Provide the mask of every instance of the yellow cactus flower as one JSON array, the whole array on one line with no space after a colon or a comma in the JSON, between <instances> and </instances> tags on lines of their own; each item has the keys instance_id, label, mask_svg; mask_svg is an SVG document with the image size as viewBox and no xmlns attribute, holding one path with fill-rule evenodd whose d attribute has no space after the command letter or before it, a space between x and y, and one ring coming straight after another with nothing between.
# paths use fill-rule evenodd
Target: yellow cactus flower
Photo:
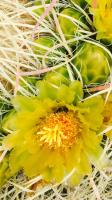
<instances>
[{"instance_id":1,"label":"yellow cactus flower","mask_svg":"<svg viewBox=\"0 0 112 200\"><path fill-rule=\"evenodd\" d=\"M9 149L9 166L10 174L16 174L19 170L23 170L26 176L30 178L34 177L41 174L46 181L54 182L60 182L70 171L74 169L77 171L71 176L70 183L73 184L79 182L81 178L91 172L91 163L94 164L99 157L101 152L100 142L98 136L96 134L101 126L103 118L101 114L103 107L103 101L101 97L96 97L77 104L77 106L67 104L63 102L57 102L53 100L49 99L40 100L35 97L30 97L18 96L13 99L13 103L15 111L4 119L3 129L10 134L8 134L3 141L3 145L5 149ZM3 175L0 178L3 183Z\"/></svg>"},{"instance_id":2,"label":"yellow cactus flower","mask_svg":"<svg viewBox=\"0 0 112 200\"><path fill-rule=\"evenodd\" d=\"M102 113L104 104L101 95L84 101L79 101L82 96L82 91L81 84L77 81L70 82L67 71L64 67L63 67L56 71L48 73L43 80L37 82L37 86L39 90L39 93L37 97L32 97L16 96L12 101L14 109L3 119L3 129L8 135L3 140L2 144L4 148L9 150L8 159L8 168L11 176L22 170L28 178L31 178L42 174L44 181L55 182L60 182L73 170L75 171L69 180L70 185L78 183L83 176L89 174L92 169L92 164L96 164L102 151L100 144L100 140L97 134L102 126L103 118ZM3 176L0 176L0 183L3 183ZM0 169L1 171L1 164Z\"/></svg>"},{"instance_id":3,"label":"yellow cactus flower","mask_svg":"<svg viewBox=\"0 0 112 200\"><path fill-rule=\"evenodd\" d=\"M110 95L104 107L104 120L105 124L107 124L112 123L112 95Z\"/></svg>"},{"instance_id":4,"label":"yellow cactus flower","mask_svg":"<svg viewBox=\"0 0 112 200\"><path fill-rule=\"evenodd\" d=\"M112 24L112 1L110 0L93 0L95 1L86 0L90 5L90 11L93 15L93 23L95 27L98 32L97 33L97 39L105 39L111 42L112 40L112 28L111 30Z\"/></svg>"},{"instance_id":5,"label":"yellow cactus flower","mask_svg":"<svg viewBox=\"0 0 112 200\"><path fill-rule=\"evenodd\" d=\"M9 155L6 155L4 158L3 162L0 163L0 186L4 184L6 180L10 178L13 174L12 175L9 167ZM0 154L1 156L1 151Z\"/></svg>"},{"instance_id":6,"label":"yellow cactus flower","mask_svg":"<svg viewBox=\"0 0 112 200\"><path fill-rule=\"evenodd\" d=\"M107 128L110 126L112 126L112 94L110 94L108 99L104 107L103 115L104 117L104 127ZM112 139L112 130L111 130L107 132L106 135Z\"/></svg>"}]
</instances>

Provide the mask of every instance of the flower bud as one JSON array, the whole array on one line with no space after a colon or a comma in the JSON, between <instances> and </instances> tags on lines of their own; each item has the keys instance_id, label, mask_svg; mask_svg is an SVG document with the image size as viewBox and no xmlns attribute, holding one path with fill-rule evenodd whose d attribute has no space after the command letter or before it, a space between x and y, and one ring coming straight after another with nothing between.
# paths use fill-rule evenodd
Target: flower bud
<instances>
[{"instance_id":1,"label":"flower bud","mask_svg":"<svg viewBox=\"0 0 112 200\"><path fill-rule=\"evenodd\" d=\"M97 84L103 83L108 80L107 79L109 75L110 71L110 65L111 65L109 56L107 54L102 48L95 45L94 44L84 43L82 47L78 50L79 52L78 56L75 58L73 62L74 64L80 72L81 73L84 84L92 84L96 83Z\"/></svg>"},{"instance_id":2,"label":"flower bud","mask_svg":"<svg viewBox=\"0 0 112 200\"><path fill-rule=\"evenodd\" d=\"M41 62L42 58L42 56L44 56L47 52L48 50L54 46L54 41L52 37L46 36L42 36L44 37L41 37L35 40L35 43L38 45L36 46L35 44L34 48L34 53L37 54L37 55ZM50 62L50 57L49 59L47 58L45 59L47 63ZM51 54L48 54L49 57Z\"/></svg>"},{"instance_id":3,"label":"flower bud","mask_svg":"<svg viewBox=\"0 0 112 200\"><path fill-rule=\"evenodd\" d=\"M35 49L35 53L43 55L47 52L47 48L51 48L54 44L54 42L52 38L48 36L45 36L41 37L35 40L35 43L38 45L40 45L40 48L39 46L35 46L34 51Z\"/></svg>"},{"instance_id":4,"label":"flower bud","mask_svg":"<svg viewBox=\"0 0 112 200\"><path fill-rule=\"evenodd\" d=\"M60 14L59 19L58 17L60 25L63 33L64 34L66 39L70 39L74 38L75 34L76 34L77 30L79 27L77 27L77 25L73 22L73 18L74 19L81 21L82 21L82 19L83 15L81 13L74 9L70 8L67 8L63 10Z\"/></svg>"}]
</instances>

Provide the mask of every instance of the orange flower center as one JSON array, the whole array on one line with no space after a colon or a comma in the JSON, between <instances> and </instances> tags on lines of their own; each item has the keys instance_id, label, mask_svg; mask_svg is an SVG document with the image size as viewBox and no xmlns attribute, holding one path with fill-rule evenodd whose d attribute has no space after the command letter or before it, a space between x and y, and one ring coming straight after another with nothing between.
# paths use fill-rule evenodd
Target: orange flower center
<instances>
[{"instance_id":1,"label":"orange flower center","mask_svg":"<svg viewBox=\"0 0 112 200\"><path fill-rule=\"evenodd\" d=\"M43 145L47 145L49 149L66 149L71 147L77 140L81 130L81 124L77 116L74 112L70 111L68 112L61 112L53 113L46 117L41 124L40 132L39 130L37 133L37 135L40 141L40 144Z\"/></svg>"}]
</instances>

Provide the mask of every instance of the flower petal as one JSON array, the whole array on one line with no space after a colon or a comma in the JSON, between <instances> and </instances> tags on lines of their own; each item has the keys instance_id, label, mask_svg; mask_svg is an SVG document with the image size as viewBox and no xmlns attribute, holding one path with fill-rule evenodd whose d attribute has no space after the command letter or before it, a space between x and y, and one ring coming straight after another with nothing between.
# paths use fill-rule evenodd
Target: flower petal
<instances>
[{"instance_id":1,"label":"flower petal","mask_svg":"<svg viewBox=\"0 0 112 200\"><path fill-rule=\"evenodd\" d=\"M101 126L103 122L103 116L102 114L104 106L104 102L101 96L96 96L98 97L93 97L84 101L79 103L78 106L81 110L82 111L80 111L85 119L86 122L87 120L90 129L93 130L97 131Z\"/></svg>"}]
</instances>

